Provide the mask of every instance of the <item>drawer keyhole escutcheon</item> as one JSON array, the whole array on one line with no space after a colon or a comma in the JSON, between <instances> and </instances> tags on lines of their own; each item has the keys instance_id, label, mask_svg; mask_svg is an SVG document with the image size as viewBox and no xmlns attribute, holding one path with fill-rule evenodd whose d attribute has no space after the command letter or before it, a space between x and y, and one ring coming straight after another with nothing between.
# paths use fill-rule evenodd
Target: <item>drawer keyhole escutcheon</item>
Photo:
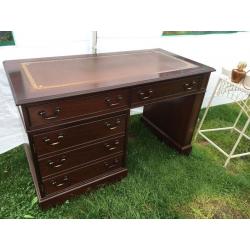
<instances>
[{"instance_id":1,"label":"drawer keyhole escutcheon","mask_svg":"<svg viewBox=\"0 0 250 250\"><path fill-rule=\"evenodd\" d=\"M140 91L138 92L139 96L139 97L141 100L145 100L151 98L153 93L153 90L151 89L149 89L145 91Z\"/></svg>"},{"instance_id":2,"label":"drawer keyhole escutcheon","mask_svg":"<svg viewBox=\"0 0 250 250\"><path fill-rule=\"evenodd\" d=\"M105 100L108 105L108 106L112 107L115 106L120 105L120 101L124 98L120 95L119 94L116 98L116 102L112 102L114 101L109 97L106 97Z\"/></svg>"},{"instance_id":3,"label":"drawer keyhole escutcheon","mask_svg":"<svg viewBox=\"0 0 250 250\"><path fill-rule=\"evenodd\" d=\"M46 120L50 120L58 118L58 116L61 110L61 108L57 107L56 106L54 113L50 116L49 117L46 113L46 111L41 111L37 113L42 117L42 118Z\"/></svg>"},{"instance_id":4,"label":"drawer keyhole escutcheon","mask_svg":"<svg viewBox=\"0 0 250 250\"><path fill-rule=\"evenodd\" d=\"M109 122L107 122L105 123L107 128L110 130L112 130L116 129L121 122L120 119L116 119L115 123L113 124Z\"/></svg>"},{"instance_id":5,"label":"drawer keyhole escutcheon","mask_svg":"<svg viewBox=\"0 0 250 250\"><path fill-rule=\"evenodd\" d=\"M51 146L55 146L61 143L61 142L64 137L63 135L58 135L57 137L57 141L51 142L51 139L47 137L46 138L45 137L43 141L47 144Z\"/></svg>"}]
</instances>

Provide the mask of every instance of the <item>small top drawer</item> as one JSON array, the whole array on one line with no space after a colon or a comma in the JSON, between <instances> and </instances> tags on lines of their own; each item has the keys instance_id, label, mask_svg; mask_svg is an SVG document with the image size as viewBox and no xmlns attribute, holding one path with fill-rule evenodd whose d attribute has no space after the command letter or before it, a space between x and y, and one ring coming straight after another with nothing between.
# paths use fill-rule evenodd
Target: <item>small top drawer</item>
<instances>
[{"instance_id":1,"label":"small top drawer","mask_svg":"<svg viewBox=\"0 0 250 250\"><path fill-rule=\"evenodd\" d=\"M105 113L112 109L126 107L128 106L128 90L114 90L116 91L111 91L94 95L73 97L64 99L54 100L48 103L40 104L36 104L27 106L27 110L29 119L29 124L25 126L28 128L34 128L43 126L47 126L61 122L68 119L76 119L82 117L88 116L92 114Z\"/></svg>"},{"instance_id":2,"label":"small top drawer","mask_svg":"<svg viewBox=\"0 0 250 250\"><path fill-rule=\"evenodd\" d=\"M152 100L159 99L168 96L189 93L201 90L202 84L202 77L196 77L198 76L195 77L190 77L181 79L162 82L154 83L156 84L145 85L141 87L137 87L133 89L132 96L132 106L143 105L143 104L151 101Z\"/></svg>"}]
</instances>

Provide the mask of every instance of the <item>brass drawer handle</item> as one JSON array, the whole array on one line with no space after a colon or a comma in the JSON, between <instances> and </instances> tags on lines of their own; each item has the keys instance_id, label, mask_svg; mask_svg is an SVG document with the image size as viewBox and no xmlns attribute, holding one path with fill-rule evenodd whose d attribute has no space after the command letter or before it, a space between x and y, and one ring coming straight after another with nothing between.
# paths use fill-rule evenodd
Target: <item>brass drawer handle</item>
<instances>
[{"instance_id":1,"label":"brass drawer handle","mask_svg":"<svg viewBox=\"0 0 250 250\"><path fill-rule=\"evenodd\" d=\"M48 163L50 167L54 169L62 167L64 162L66 161L66 158L65 157L61 158L60 162L59 160L60 164L54 165L56 163L53 161L49 161Z\"/></svg>"},{"instance_id":2,"label":"brass drawer handle","mask_svg":"<svg viewBox=\"0 0 250 250\"><path fill-rule=\"evenodd\" d=\"M186 90L193 90L194 88L197 84L198 83L194 80L193 79L192 83L185 83L184 86Z\"/></svg>"},{"instance_id":3,"label":"brass drawer handle","mask_svg":"<svg viewBox=\"0 0 250 250\"><path fill-rule=\"evenodd\" d=\"M108 122L105 123L106 127L111 130L112 130L116 129L121 122L120 119L118 119L115 121L115 125L112 126L112 124Z\"/></svg>"},{"instance_id":4,"label":"brass drawer handle","mask_svg":"<svg viewBox=\"0 0 250 250\"><path fill-rule=\"evenodd\" d=\"M153 93L153 91L154 90L150 89L146 91L140 91L138 92L139 96L139 97L141 100L145 100L151 98Z\"/></svg>"},{"instance_id":5,"label":"brass drawer handle","mask_svg":"<svg viewBox=\"0 0 250 250\"><path fill-rule=\"evenodd\" d=\"M105 144L105 148L106 148L110 151L112 151L116 149L117 148L116 145L119 145L119 141L117 140L116 140L113 145L107 143Z\"/></svg>"},{"instance_id":6,"label":"brass drawer handle","mask_svg":"<svg viewBox=\"0 0 250 250\"><path fill-rule=\"evenodd\" d=\"M58 116L61 110L58 106L55 110L53 115L51 116L47 116L46 111L40 111L38 114L43 118L46 120L49 120L58 118Z\"/></svg>"},{"instance_id":7,"label":"brass drawer handle","mask_svg":"<svg viewBox=\"0 0 250 250\"><path fill-rule=\"evenodd\" d=\"M192 90L194 88L188 84L185 84L186 91L187 90Z\"/></svg>"},{"instance_id":8,"label":"brass drawer handle","mask_svg":"<svg viewBox=\"0 0 250 250\"><path fill-rule=\"evenodd\" d=\"M51 184L57 187L62 187L69 183L69 179L68 176L65 176L63 180L61 180L63 181L58 183L57 181L53 180L52 180Z\"/></svg>"},{"instance_id":9,"label":"brass drawer handle","mask_svg":"<svg viewBox=\"0 0 250 250\"><path fill-rule=\"evenodd\" d=\"M115 106L120 105L120 101L124 98L120 95L119 95L116 97L117 101L118 102L112 102L112 99L110 97L106 97L105 100L108 105L108 106L112 107Z\"/></svg>"},{"instance_id":10,"label":"brass drawer handle","mask_svg":"<svg viewBox=\"0 0 250 250\"><path fill-rule=\"evenodd\" d=\"M65 137L62 135L60 135L57 137L58 141L52 142L51 143L51 139L46 137L45 139L44 137L44 142L51 146L55 146L61 143L61 140Z\"/></svg>"},{"instance_id":11,"label":"brass drawer handle","mask_svg":"<svg viewBox=\"0 0 250 250\"><path fill-rule=\"evenodd\" d=\"M104 163L105 167L107 167L109 169L116 167L117 167L119 160L118 159L114 159L113 163L106 163L108 162Z\"/></svg>"}]
</instances>

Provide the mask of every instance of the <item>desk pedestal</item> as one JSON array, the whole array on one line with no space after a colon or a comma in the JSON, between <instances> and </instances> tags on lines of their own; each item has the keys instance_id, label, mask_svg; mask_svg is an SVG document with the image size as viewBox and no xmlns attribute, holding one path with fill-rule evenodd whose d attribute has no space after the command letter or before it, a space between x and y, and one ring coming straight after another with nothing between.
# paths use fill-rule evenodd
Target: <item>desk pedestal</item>
<instances>
[{"instance_id":1,"label":"desk pedestal","mask_svg":"<svg viewBox=\"0 0 250 250\"><path fill-rule=\"evenodd\" d=\"M153 104L147 105L144 108L142 120L146 126L150 128L154 134L169 145L174 148L181 153L188 155L191 151L192 148L191 143L194 130L195 126L198 116L201 105L204 97L204 93L200 94L196 94L192 95L161 102Z\"/></svg>"}]
</instances>

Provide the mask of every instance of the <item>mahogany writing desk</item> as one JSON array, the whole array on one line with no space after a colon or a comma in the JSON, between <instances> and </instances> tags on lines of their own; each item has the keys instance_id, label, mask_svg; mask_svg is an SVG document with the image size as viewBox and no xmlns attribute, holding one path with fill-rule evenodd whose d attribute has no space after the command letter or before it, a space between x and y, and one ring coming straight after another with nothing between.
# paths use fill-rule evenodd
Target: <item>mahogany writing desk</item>
<instances>
[{"instance_id":1,"label":"mahogany writing desk","mask_svg":"<svg viewBox=\"0 0 250 250\"><path fill-rule=\"evenodd\" d=\"M128 174L125 164L127 140L127 131L130 108L144 106L142 120L158 137L183 154L189 154L191 150L191 142L194 129L206 89L210 74L215 69L160 49L147 50L89 55L5 61L4 65L10 84L16 104L19 108L29 140L29 145L25 146L27 157L34 182L40 205L46 207L59 203L77 194L85 192L104 184L119 180Z\"/></svg>"}]
</instances>

